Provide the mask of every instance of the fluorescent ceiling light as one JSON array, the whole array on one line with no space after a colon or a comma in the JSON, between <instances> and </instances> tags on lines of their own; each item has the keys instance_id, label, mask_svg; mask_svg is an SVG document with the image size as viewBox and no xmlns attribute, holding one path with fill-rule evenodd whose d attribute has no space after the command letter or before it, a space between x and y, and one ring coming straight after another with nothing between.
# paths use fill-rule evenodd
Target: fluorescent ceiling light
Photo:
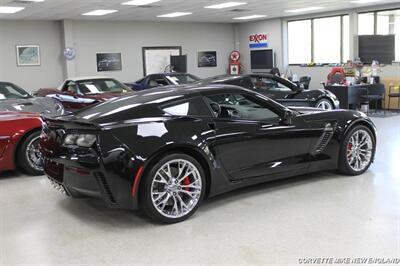
<instances>
[{"instance_id":1,"label":"fluorescent ceiling light","mask_svg":"<svg viewBox=\"0 0 400 266\"><path fill-rule=\"evenodd\" d=\"M254 19L267 17L267 15L248 15L250 16L246 16L233 18L235 20L245 20Z\"/></svg>"},{"instance_id":2,"label":"fluorescent ceiling light","mask_svg":"<svg viewBox=\"0 0 400 266\"><path fill-rule=\"evenodd\" d=\"M207 6L203 7L205 8L214 9L220 9L233 7L248 4L245 2L227 2L219 4L218 4Z\"/></svg>"},{"instance_id":3,"label":"fluorescent ceiling light","mask_svg":"<svg viewBox=\"0 0 400 266\"><path fill-rule=\"evenodd\" d=\"M320 10L324 8L322 7L305 7L307 8L302 8L289 10L285 10L286 13L295 13L302 12L311 11Z\"/></svg>"},{"instance_id":4,"label":"fluorescent ceiling light","mask_svg":"<svg viewBox=\"0 0 400 266\"><path fill-rule=\"evenodd\" d=\"M130 1L122 3L122 5L132 5L136 6L147 5L157 2L162 1L160 0L134 0Z\"/></svg>"},{"instance_id":5,"label":"fluorescent ceiling light","mask_svg":"<svg viewBox=\"0 0 400 266\"><path fill-rule=\"evenodd\" d=\"M361 4L372 3L376 2L380 2L382 0L357 0L353 1L349 1L352 3Z\"/></svg>"},{"instance_id":6,"label":"fluorescent ceiling light","mask_svg":"<svg viewBox=\"0 0 400 266\"><path fill-rule=\"evenodd\" d=\"M177 17L184 16L192 14L191 12L172 12L174 13L170 13L162 15L158 15L157 17L162 18L172 18Z\"/></svg>"},{"instance_id":7,"label":"fluorescent ceiling light","mask_svg":"<svg viewBox=\"0 0 400 266\"><path fill-rule=\"evenodd\" d=\"M4 6L0 6L0 13L3 14L11 14L16 13L24 9L26 7L18 7Z\"/></svg>"},{"instance_id":8,"label":"fluorescent ceiling light","mask_svg":"<svg viewBox=\"0 0 400 266\"><path fill-rule=\"evenodd\" d=\"M82 14L82 15L89 16L101 16L113 13L118 12L118 10L103 10L99 9L101 10L96 10Z\"/></svg>"}]
</instances>

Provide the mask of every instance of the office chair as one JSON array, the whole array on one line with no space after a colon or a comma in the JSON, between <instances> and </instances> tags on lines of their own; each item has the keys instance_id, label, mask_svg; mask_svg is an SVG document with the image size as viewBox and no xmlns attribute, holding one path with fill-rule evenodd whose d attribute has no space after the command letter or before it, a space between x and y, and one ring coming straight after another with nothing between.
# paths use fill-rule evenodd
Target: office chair
<instances>
[{"instance_id":1,"label":"office chair","mask_svg":"<svg viewBox=\"0 0 400 266\"><path fill-rule=\"evenodd\" d=\"M300 77L298 84L299 82L299 84L303 84L305 90L308 90L309 88L309 87L311 80L311 76L304 76Z\"/></svg>"},{"instance_id":2,"label":"office chair","mask_svg":"<svg viewBox=\"0 0 400 266\"><path fill-rule=\"evenodd\" d=\"M378 106L378 101L384 101L385 89L385 87L381 84L374 84L364 88L362 88L365 94L360 96L363 101L364 102L369 104L371 102L375 102L375 113L377 112ZM386 111L383 107L384 113L385 115L386 113ZM369 113L369 107L367 113L368 115ZM383 102L382 105L384 107Z\"/></svg>"}]
</instances>

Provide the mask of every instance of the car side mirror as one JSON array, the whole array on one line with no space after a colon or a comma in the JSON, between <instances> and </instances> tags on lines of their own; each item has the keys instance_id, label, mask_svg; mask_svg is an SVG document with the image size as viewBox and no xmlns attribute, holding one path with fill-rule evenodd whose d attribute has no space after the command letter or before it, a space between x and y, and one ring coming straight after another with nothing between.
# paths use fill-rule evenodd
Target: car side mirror
<instances>
[{"instance_id":1,"label":"car side mirror","mask_svg":"<svg viewBox=\"0 0 400 266\"><path fill-rule=\"evenodd\" d=\"M282 115L282 122L287 125L291 125L293 116L293 112L289 109L285 109Z\"/></svg>"}]
</instances>

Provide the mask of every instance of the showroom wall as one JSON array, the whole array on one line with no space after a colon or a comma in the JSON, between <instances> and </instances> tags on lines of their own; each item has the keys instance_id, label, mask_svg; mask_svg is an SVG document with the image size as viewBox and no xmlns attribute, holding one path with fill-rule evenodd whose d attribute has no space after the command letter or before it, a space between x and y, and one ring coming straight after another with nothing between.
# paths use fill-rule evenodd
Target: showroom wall
<instances>
[{"instance_id":1,"label":"showroom wall","mask_svg":"<svg viewBox=\"0 0 400 266\"><path fill-rule=\"evenodd\" d=\"M72 34L72 44L77 50L77 57L68 64L68 68L73 64L75 76L102 75L111 76L124 81L135 81L143 76L142 46L182 46L182 53L188 55L188 71L203 78L226 73L228 65L228 58L230 53L234 48L234 28L232 24L196 23L140 22L82 21L70 21L68 30ZM71 38L66 38L63 21L0 21L0 80L14 82L32 92L40 88L58 86L67 76L67 66L63 57L63 50L66 45L70 44ZM17 67L15 46L19 44L40 44L41 58L41 66ZM97 72L96 63L96 53L122 53L122 71L108 72ZM197 51L208 51L206 50L217 51L217 67L198 68L197 63Z\"/></svg>"},{"instance_id":2,"label":"showroom wall","mask_svg":"<svg viewBox=\"0 0 400 266\"><path fill-rule=\"evenodd\" d=\"M203 78L215 75L227 73L228 61L229 53L234 49L234 32L232 24L190 23L140 22L103 22L81 21L72 21L73 40L77 51L77 56L75 60L75 71L78 76L85 75L94 75L103 74L115 77L123 81L135 81L143 76L142 47L149 46L182 46L182 53L188 55L188 71ZM97 72L96 63L96 53L122 53L122 71L110 72ZM197 64L197 51L217 51L217 67L198 68Z\"/></svg>"},{"instance_id":3,"label":"showroom wall","mask_svg":"<svg viewBox=\"0 0 400 266\"><path fill-rule=\"evenodd\" d=\"M62 55L62 38L60 30L60 22L54 21L12 21L2 20L0 24L0 81L11 81L31 91L35 90L41 87L50 87L60 83L63 79L64 65ZM25 45L28 44L40 45L41 59L41 66L30 66L18 67L16 57L16 45Z\"/></svg>"},{"instance_id":4,"label":"showroom wall","mask_svg":"<svg viewBox=\"0 0 400 266\"><path fill-rule=\"evenodd\" d=\"M270 19L272 20L267 20L255 22L244 23L238 24L239 44L239 50L241 53L241 62L243 66L245 74L251 72L250 65L250 59L249 36L252 34L261 34L265 33L268 34L268 39L269 49L273 49L276 56L276 61L275 63L277 67L282 68L283 64L283 57L282 48L283 44L282 39L282 19Z\"/></svg>"}]
</instances>

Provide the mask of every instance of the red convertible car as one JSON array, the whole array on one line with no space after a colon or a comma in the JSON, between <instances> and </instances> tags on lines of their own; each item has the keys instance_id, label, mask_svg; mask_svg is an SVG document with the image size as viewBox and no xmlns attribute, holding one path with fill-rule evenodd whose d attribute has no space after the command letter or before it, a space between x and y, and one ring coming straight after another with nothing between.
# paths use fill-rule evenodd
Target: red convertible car
<instances>
[{"instance_id":1,"label":"red convertible car","mask_svg":"<svg viewBox=\"0 0 400 266\"><path fill-rule=\"evenodd\" d=\"M42 162L42 158L38 148L38 143L41 131L42 121L39 114L23 112L0 112L0 172L7 170L12 170L19 168L28 174L35 175L39 175L43 173Z\"/></svg>"},{"instance_id":2,"label":"red convertible car","mask_svg":"<svg viewBox=\"0 0 400 266\"><path fill-rule=\"evenodd\" d=\"M35 96L50 97L55 99L62 103L66 112L73 112L82 108L117 97L124 95L132 90L122 83L114 79L106 77L79 77L77 78L70 78L66 80L56 89L41 89L34 93Z\"/></svg>"}]
</instances>

